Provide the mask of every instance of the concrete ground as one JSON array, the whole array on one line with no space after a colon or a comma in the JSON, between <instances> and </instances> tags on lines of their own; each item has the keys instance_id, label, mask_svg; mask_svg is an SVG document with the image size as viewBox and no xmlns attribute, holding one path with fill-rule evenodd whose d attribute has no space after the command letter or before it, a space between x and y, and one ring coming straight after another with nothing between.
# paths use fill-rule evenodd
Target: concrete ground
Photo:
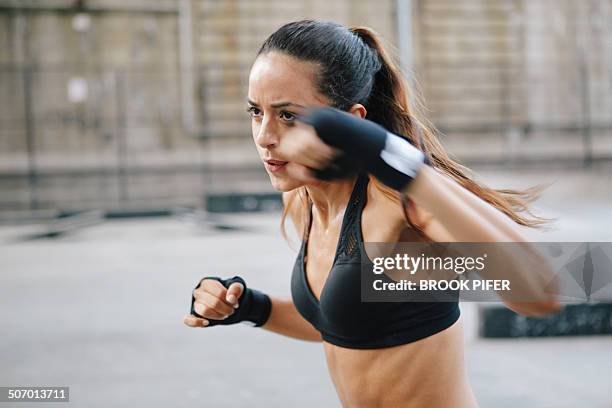
<instances>
[{"instance_id":1,"label":"concrete ground","mask_svg":"<svg viewBox=\"0 0 612 408\"><path fill-rule=\"evenodd\" d=\"M273 295L288 296L290 274L296 252L278 234L278 214L249 214L228 217L230 222L249 228L245 231L218 231L175 218L110 221L54 239L26 239L42 229L39 225L0 227L0 386L70 386L70 406L81 407L246 407L340 407L326 368L322 345L298 341L242 325L193 330L182 324L182 317L188 311L192 286L204 275L244 276L248 283ZM471 382L481 407L611 407L609 381L612 376L612 336L506 340L484 340L476 337L476 305L463 303L467 365ZM560 224L540 239L570 241L612 241L612 221L610 179L603 174L557 173L560 180L539 203L547 215L561 216ZM545 181L547 177L531 174L497 174L490 172L484 178L494 186Z\"/></svg>"}]
</instances>

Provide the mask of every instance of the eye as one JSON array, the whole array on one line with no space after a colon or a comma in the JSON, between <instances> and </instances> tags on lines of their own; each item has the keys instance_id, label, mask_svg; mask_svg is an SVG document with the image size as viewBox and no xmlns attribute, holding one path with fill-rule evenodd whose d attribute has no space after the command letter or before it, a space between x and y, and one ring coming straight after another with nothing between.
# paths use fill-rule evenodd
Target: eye
<instances>
[{"instance_id":1,"label":"eye","mask_svg":"<svg viewBox=\"0 0 612 408\"><path fill-rule=\"evenodd\" d=\"M294 120L296 116L295 114L288 111L282 111L280 114L280 115L282 119L287 121L290 122L294 121Z\"/></svg>"},{"instance_id":2,"label":"eye","mask_svg":"<svg viewBox=\"0 0 612 408\"><path fill-rule=\"evenodd\" d=\"M249 106L248 108L247 106L246 112L248 113L250 117L255 118L261 115L261 112L259 108L253 106Z\"/></svg>"}]
</instances>

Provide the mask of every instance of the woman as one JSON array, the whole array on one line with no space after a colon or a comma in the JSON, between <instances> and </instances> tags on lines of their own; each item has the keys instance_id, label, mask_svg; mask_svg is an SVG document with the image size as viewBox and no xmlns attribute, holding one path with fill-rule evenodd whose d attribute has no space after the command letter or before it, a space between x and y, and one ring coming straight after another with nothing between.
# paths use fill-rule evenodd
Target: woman
<instances>
[{"instance_id":1,"label":"woman","mask_svg":"<svg viewBox=\"0 0 612 408\"><path fill-rule=\"evenodd\" d=\"M348 28L335 23L306 20L286 24L264 41L249 76L248 111L251 116L254 141L275 189L282 191L285 208L282 220L288 215L304 238L292 276L292 300L275 299L247 286L241 277L227 279L204 277L193 292L191 313L183 322L192 327L206 327L244 322L297 339L323 342L330 373L343 407L473 407L478 406L466 377L461 320L456 302L360 303L359 261L364 242L479 242L526 241L517 225L536 227L546 221L538 217L522 215L535 191L492 190L470 179L465 168L450 159L432 133L409 108L407 88L400 73L383 48L375 32L367 28ZM558 309L557 301L545 297L529 303L506 302L513 310L528 315L541 315ZM525 277L534 271L517 271ZM542 289L536 281L535 290Z\"/></svg>"}]
</instances>

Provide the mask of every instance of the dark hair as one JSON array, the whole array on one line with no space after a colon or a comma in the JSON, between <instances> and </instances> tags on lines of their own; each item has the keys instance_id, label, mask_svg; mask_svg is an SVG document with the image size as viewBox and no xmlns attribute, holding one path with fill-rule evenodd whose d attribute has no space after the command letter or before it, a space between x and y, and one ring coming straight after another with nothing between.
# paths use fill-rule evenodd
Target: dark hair
<instances>
[{"instance_id":1,"label":"dark hair","mask_svg":"<svg viewBox=\"0 0 612 408\"><path fill-rule=\"evenodd\" d=\"M474 180L469 169L452 159L446 152L436 136L433 126L420 115L417 109L421 106L419 100L409 93L409 88L401 72L383 45L379 35L372 29L365 27L347 27L334 22L311 20L301 20L285 24L267 38L258 51L257 56L273 51L277 51L304 61L313 62L321 68L317 76L317 89L331 101L331 106L345 110L358 103L363 105L367 111L366 118L380 124L388 130L403 136L424 152L432 166L452 178L467 189L506 214L518 224L533 227L544 225L551 220L531 214L527 203L535 200L545 186L539 185L520 191L509 189L492 189ZM387 195L402 202L408 223L424 238L429 239L422 231L422 227L413 223L409 214L414 205L411 200L376 181L377 186ZM290 196L281 220L283 226L289 208L296 197L308 201L308 196L304 188L299 188L297 193ZM302 206L303 219L307 215L306 206ZM527 212L530 216L523 216L521 212Z\"/></svg>"},{"instance_id":2,"label":"dark hair","mask_svg":"<svg viewBox=\"0 0 612 408\"><path fill-rule=\"evenodd\" d=\"M364 105L367 111L367 118L384 126L393 132L392 123L379 112L384 106L379 99L389 94L388 82L381 78L386 76L386 68L376 49L372 48L363 30L348 28L338 23L325 21L301 20L284 25L271 35L263 44L256 55L264 54L270 51L279 51L304 61L314 62L320 66L317 85L319 91L331 101L331 106L345 111L357 103Z\"/></svg>"}]
</instances>

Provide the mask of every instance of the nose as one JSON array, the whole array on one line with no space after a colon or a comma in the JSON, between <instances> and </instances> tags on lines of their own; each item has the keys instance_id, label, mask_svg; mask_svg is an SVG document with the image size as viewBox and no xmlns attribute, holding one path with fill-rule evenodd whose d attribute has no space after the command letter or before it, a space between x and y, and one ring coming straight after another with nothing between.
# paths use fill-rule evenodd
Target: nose
<instances>
[{"instance_id":1,"label":"nose","mask_svg":"<svg viewBox=\"0 0 612 408\"><path fill-rule=\"evenodd\" d=\"M257 132L255 141L259 147L269 149L277 146L279 141L279 136L276 128L274 125L274 123L266 118L264 118Z\"/></svg>"}]
</instances>

